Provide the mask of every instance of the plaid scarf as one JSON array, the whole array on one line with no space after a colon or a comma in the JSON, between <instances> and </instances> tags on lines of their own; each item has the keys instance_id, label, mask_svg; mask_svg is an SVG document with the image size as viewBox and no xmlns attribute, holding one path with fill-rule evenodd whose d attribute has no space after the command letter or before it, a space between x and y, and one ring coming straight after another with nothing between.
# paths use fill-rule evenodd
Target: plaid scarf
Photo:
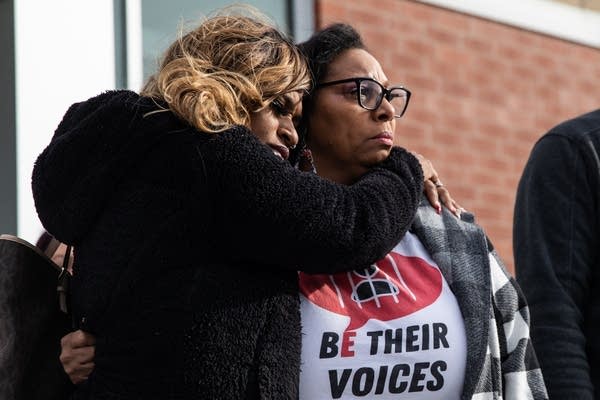
<instances>
[{"instance_id":1,"label":"plaid scarf","mask_svg":"<svg viewBox=\"0 0 600 400\"><path fill-rule=\"evenodd\" d=\"M415 217L411 230L416 234L439 267L457 299L464 319L467 343L467 361L462 400L497 400L548 399L541 371L529 335L529 311L524 297L514 279L506 269L481 228L475 224L473 215L463 211L460 221L445 208L441 216L436 213L427 200L423 199Z\"/></svg>"}]
</instances>

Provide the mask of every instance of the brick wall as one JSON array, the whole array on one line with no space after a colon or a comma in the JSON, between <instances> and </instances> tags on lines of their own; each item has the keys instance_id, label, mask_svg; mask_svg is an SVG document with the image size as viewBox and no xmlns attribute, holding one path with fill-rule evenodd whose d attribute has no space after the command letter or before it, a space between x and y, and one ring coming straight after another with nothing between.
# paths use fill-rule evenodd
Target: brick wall
<instances>
[{"instance_id":1,"label":"brick wall","mask_svg":"<svg viewBox=\"0 0 600 400\"><path fill-rule=\"evenodd\" d=\"M512 247L512 222L516 187L531 148L539 136L560 121L600 107L600 49L580 45L513 27L409 0L316 0L317 28L333 22L349 22L359 30L372 53L379 59L391 81L403 83L414 93L407 112L396 128L402 145L419 152L431 159L447 187L462 206L475 213L478 221L486 230L510 270L514 271Z\"/></svg>"},{"instance_id":2,"label":"brick wall","mask_svg":"<svg viewBox=\"0 0 600 400\"><path fill-rule=\"evenodd\" d=\"M554 0L554 1L586 9L596 10L600 11L600 0Z\"/></svg>"}]
</instances>

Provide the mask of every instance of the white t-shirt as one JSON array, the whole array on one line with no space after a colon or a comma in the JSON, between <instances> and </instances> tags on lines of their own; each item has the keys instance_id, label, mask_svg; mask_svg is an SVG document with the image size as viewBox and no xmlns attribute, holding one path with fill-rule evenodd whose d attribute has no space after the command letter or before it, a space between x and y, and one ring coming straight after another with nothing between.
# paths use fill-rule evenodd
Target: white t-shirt
<instances>
[{"instance_id":1,"label":"white t-shirt","mask_svg":"<svg viewBox=\"0 0 600 400\"><path fill-rule=\"evenodd\" d=\"M375 398L382 399L454 400L460 398L464 380L466 357L466 340L463 321L456 299L438 268L415 235L407 233L400 243L383 259L365 270L331 275L316 275L300 274L302 325L302 355L300 383L300 400Z\"/></svg>"}]
</instances>

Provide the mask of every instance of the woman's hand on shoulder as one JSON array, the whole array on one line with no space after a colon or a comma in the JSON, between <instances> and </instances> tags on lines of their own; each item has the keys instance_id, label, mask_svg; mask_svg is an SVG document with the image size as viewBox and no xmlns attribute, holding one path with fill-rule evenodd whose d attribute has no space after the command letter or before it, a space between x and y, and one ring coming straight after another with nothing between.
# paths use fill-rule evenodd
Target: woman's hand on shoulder
<instances>
[{"instance_id":1,"label":"woman's hand on shoulder","mask_svg":"<svg viewBox=\"0 0 600 400\"><path fill-rule=\"evenodd\" d=\"M66 373L74 384L78 384L86 380L94 368L95 338L92 334L85 332L81 330L77 330L68 334L61 339L61 349L60 360Z\"/></svg>"},{"instance_id":2,"label":"woman's hand on shoulder","mask_svg":"<svg viewBox=\"0 0 600 400\"><path fill-rule=\"evenodd\" d=\"M439 215L441 212L441 203L447 207L453 214L460 218L460 214L463 209L451 196L450 193L439 178L438 174L430 160L429 160L419 153L411 152L418 160L422 167L424 179L424 192L430 203L436 210Z\"/></svg>"}]
</instances>

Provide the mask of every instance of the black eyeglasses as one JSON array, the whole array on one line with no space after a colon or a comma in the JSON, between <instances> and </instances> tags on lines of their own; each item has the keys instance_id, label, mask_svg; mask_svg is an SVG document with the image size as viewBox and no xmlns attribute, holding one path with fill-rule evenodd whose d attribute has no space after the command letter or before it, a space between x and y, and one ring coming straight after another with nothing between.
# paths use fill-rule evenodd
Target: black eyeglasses
<instances>
[{"instance_id":1,"label":"black eyeglasses","mask_svg":"<svg viewBox=\"0 0 600 400\"><path fill-rule=\"evenodd\" d=\"M368 110L375 110L380 107L384 97L394 108L394 118L400 118L405 112L411 95L410 91L400 86L395 86L388 89L374 79L365 77L351 78L317 84L316 89L329 86L350 82L354 82L356 86L356 96L359 106Z\"/></svg>"}]
</instances>

